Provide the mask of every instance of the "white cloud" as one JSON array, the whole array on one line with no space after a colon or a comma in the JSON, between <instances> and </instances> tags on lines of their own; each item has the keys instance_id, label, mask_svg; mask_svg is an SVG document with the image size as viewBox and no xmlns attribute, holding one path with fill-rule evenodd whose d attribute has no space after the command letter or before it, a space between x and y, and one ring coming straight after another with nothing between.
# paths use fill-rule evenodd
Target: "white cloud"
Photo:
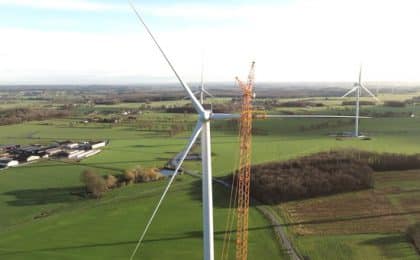
<instances>
[{"instance_id":1,"label":"white cloud","mask_svg":"<svg viewBox=\"0 0 420 260\"><path fill-rule=\"evenodd\" d=\"M236 75L245 76L251 59L257 60L257 80L262 81L354 81L356 77L359 63L363 62L365 66L365 79L369 81L420 81L420 48L420 36L417 28L420 23L420 3L416 0L395 1L387 0L360 0L346 1L328 0L306 1L301 0L285 5L207 6L192 5L146 6L140 10L148 16L159 16L159 29L171 25L171 30L155 30L156 24L149 24L186 80L198 80L201 60L201 49L206 49L206 79L213 81L232 80ZM0 70L8 72L0 74L0 82L16 82L24 80L56 81L72 79L79 82L91 83L140 81L146 78L174 78L145 32L140 26L134 33L74 33L0 29L1 40L0 49L7 50L7 55L0 63ZM180 18L198 21L175 30L171 20Z\"/></svg>"},{"instance_id":2,"label":"white cloud","mask_svg":"<svg viewBox=\"0 0 420 260\"><path fill-rule=\"evenodd\" d=\"M113 4L102 3L98 1L94 2L95 1L79 0L0 0L0 5L27 7L44 9L63 10L89 11L115 11L120 10L127 9L126 4L125 6Z\"/></svg>"}]
</instances>

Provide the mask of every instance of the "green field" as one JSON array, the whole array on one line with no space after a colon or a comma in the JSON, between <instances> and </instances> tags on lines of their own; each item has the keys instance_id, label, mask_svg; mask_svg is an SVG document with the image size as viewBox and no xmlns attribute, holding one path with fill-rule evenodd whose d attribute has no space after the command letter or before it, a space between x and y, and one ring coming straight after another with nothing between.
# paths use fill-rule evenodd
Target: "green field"
<instances>
[{"instance_id":1,"label":"green field","mask_svg":"<svg viewBox=\"0 0 420 260\"><path fill-rule=\"evenodd\" d=\"M5 170L0 173L0 234L0 259L54 259L58 258L79 259L127 259L155 204L166 182L136 185L108 192L101 200L87 200L71 195L71 191L78 191L82 189L79 178L83 169L92 168L103 174L121 172L136 165L149 166L163 166L166 161L181 150L187 139L182 136L170 138L160 133L144 132L124 127L69 127L66 120L50 121L47 126L36 123L1 127L1 142L40 143L66 139L110 139L110 144L101 154L78 163L69 163L57 161L46 161L22 167ZM142 259L172 259L175 255L185 259L197 259L202 255L201 228L201 185L199 180L183 175L174 185L157 218L137 258ZM282 253L267 222L256 210L251 209L250 256L264 255L271 258L282 258ZM223 188L215 186L215 207L216 253L220 254L227 211L228 194ZM45 213L48 217L38 218Z\"/></svg>"},{"instance_id":2,"label":"green field","mask_svg":"<svg viewBox=\"0 0 420 260\"><path fill-rule=\"evenodd\" d=\"M35 122L0 127L0 143L7 144L49 143L55 140L70 140L110 139L110 145L100 154L81 162L45 161L22 167L0 171L0 259L128 259L137 239L162 191L166 181L134 185L110 191L101 199L86 200L70 193L82 190L80 175L85 168L92 168L102 174L119 173L136 165L160 167L182 149L187 140L188 132L169 138L164 126L148 131L142 130L135 124L84 124L73 124L82 118L76 118ZM338 141L327 133L353 130L352 120L306 120L288 119L255 121L254 127L260 131L253 135L253 163L283 160L324 150L347 147L386 152L419 153L420 120L416 118L369 118L361 122L361 131L371 134L373 140L367 141L349 139ZM175 182L136 259L200 259L202 254L201 225L201 185L199 179L183 175ZM357 259L369 253L369 259L395 258L394 251L401 251L403 256L415 256L410 245L401 234L385 232L364 234L330 234L326 235L306 234L299 235L294 239L301 254L308 255L313 259ZM250 259L280 259L287 258L276 240L269 224L257 210L252 207L250 221ZM220 177L230 174L236 166L238 157L238 138L235 130L219 130L222 123L217 123L212 131L214 175ZM220 256L227 210L228 196L227 191L215 184L215 206L216 256ZM189 116L152 113L143 115L161 122L173 117L191 122L195 117ZM201 170L198 162L187 162L186 167L192 170ZM111 106L117 110L136 106L137 104ZM376 246L374 241L389 243L389 247ZM294 229L287 229L292 237L296 235ZM389 198L397 206L399 200ZM107 105L97 109L110 109Z\"/></svg>"},{"instance_id":3,"label":"green field","mask_svg":"<svg viewBox=\"0 0 420 260\"><path fill-rule=\"evenodd\" d=\"M328 259L334 256L344 259L359 259L367 255L372 259L418 259L419 257L413 247L407 240L405 233L406 227L420 220L420 206L418 197L420 193L420 170L375 173L375 189L336 195L285 203L277 207L278 212L283 215L285 220L284 224L295 239L295 243L302 254L309 256L313 259Z\"/></svg>"}]
</instances>

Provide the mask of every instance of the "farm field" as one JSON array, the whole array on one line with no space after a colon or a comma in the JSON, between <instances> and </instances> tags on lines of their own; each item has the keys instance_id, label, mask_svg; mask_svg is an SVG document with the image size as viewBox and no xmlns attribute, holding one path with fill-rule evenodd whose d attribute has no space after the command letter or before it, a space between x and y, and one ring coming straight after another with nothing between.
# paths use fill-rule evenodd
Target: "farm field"
<instances>
[{"instance_id":1,"label":"farm field","mask_svg":"<svg viewBox=\"0 0 420 260\"><path fill-rule=\"evenodd\" d=\"M0 138L2 142L20 142L24 143L45 142L60 139L110 139L110 144L101 154L78 163L55 161L46 161L21 167L8 169L0 172L0 234L0 258L13 259L55 259L59 257L74 259L127 259L135 245L136 241L163 189L166 181L131 186L109 192L100 200L86 200L71 194L83 190L79 175L86 168L94 169L102 174L119 173L135 165L150 166L163 166L169 158L181 150L186 141L186 137L167 138L166 134L137 131L123 127L110 128L90 127L70 127L66 120L50 121L48 125L36 123L0 127L2 131ZM137 258L142 259L173 259L175 250L182 259L198 259L202 254L201 229L201 184L198 179L186 176L182 176L173 187ZM250 223L252 231L250 233L250 255L266 256L270 258L282 258L283 254L276 241L268 223L256 210L252 209ZM216 186L215 197L216 252L220 252L227 211L228 194L226 190ZM157 256L156 251L161 252L163 248L175 248L161 253Z\"/></svg>"},{"instance_id":2,"label":"farm field","mask_svg":"<svg viewBox=\"0 0 420 260\"><path fill-rule=\"evenodd\" d=\"M415 169L410 171L388 172L375 173L375 189L350 193L328 196L281 204L277 208L278 212L283 215L285 220L284 224L294 236L297 247L303 255L307 255L314 259L326 259L333 256L349 259L358 259L365 255L369 255L369 259L419 259L412 245L408 243L405 233L407 227L420 219L420 206L418 197L420 190L420 171Z\"/></svg>"},{"instance_id":3,"label":"farm field","mask_svg":"<svg viewBox=\"0 0 420 260\"><path fill-rule=\"evenodd\" d=\"M161 167L173 156L181 151L188 138L189 131L183 131L173 136L168 135L168 119L184 120L191 128L195 116L152 112L138 116L145 119L158 122L158 126L150 130L139 128L138 123L106 124L93 123L87 124L78 123L83 117L30 122L0 127L0 144L18 144L49 143L56 140L89 140L110 139L110 144L99 154L80 162L46 161L0 171L0 259L127 259L165 185L166 181L134 185L107 192L103 198L86 200L74 194L83 189L79 174L85 169L93 169L103 175L119 173L138 165L146 167ZM353 121L345 119L329 120L321 119L299 120L294 119L256 120L254 124L255 133L253 137L253 164L272 161L284 160L321 151L340 148L355 148L382 152L419 153L420 120L416 118L393 117L368 119L361 121L361 131L369 134L373 140L367 141L349 139L337 140L327 134L353 130ZM199 180L188 176L182 176L175 183L148 235L136 259L173 259L174 253L181 259L196 259L202 256L201 225L201 189ZM310 226L301 234L293 227L287 227L301 253L316 259L340 257L327 249L331 247L342 248L342 258L356 259L367 252L377 259L394 258L395 250L405 257L416 257L412 248L402 234L403 227L418 218L410 213L410 217L396 217L400 225L392 225L396 230L384 230L367 233L349 232L341 225L324 233L323 224L317 229ZM219 178L230 174L236 167L238 155L238 141L237 132L229 122L217 122L212 126L214 175ZM250 259L286 259L287 257L280 247L268 222L256 209L252 208L250 220ZM227 212L228 196L227 191L215 184L216 256L220 255ZM387 190L385 177L378 173L375 189ZM116 113L131 106L120 105L98 106L98 110L115 109ZM187 169L200 171L200 165L195 161L189 161L184 165ZM384 194L390 201L391 208L405 202ZM371 243L377 239L388 245L383 247ZM282 206L273 208L288 213L289 209ZM154 106L159 107L166 102L155 102ZM332 112L325 109L311 112ZM352 198L358 194L344 194ZM412 193L408 192L406 198L411 198ZM365 109L381 109L375 107Z\"/></svg>"}]
</instances>

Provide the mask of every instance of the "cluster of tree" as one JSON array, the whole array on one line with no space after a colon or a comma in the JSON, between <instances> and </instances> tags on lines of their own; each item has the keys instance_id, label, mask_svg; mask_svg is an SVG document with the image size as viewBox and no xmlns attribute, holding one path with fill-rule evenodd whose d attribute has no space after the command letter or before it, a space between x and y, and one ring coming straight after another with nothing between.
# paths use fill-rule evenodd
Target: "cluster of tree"
<instances>
[{"instance_id":1,"label":"cluster of tree","mask_svg":"<svg viewBox=\"0 0 420 260\"><path fill-rule=\"evenodd\" d=\"M140 167L136 167L132 169L127 171L122 175L123 177L123 181L127 184L136 183L149 182L156 181L164 179L164 177L157 168L150 168L144 169Z\"/></svg>"},{"instance_id":2,"label":"cluster of tree","mask_svg":"<svg viewBox=\"0 0 420 260\"><path fill-rule=\"evenodd\" d=\"M330 121L326 121L312 124L308 125L303 125L299 127L299 131L302 132L316 130L324 129L328 129L336 127L341 127L345 125L349 125L353 124L353 122L349 120L348 120L336 119L338 120Z\"/></svg>"},{"instance_id":3,"label":"cluster of tree","mask_svg":"<svg viewBox=\"0 0 420 260\"><path fill-rule=\"evenodd\" d=\"M228 103L221 103L213 104L213 106L212 108L214 113L232 113L236 111L240 111L241 109L241 103L239 102L232 102Z\"/></svg>"},{"instance_id":4,"label":"cluster of tree","mask_svg":"<svg viewBox=\"0 0 420 260\"><path fill-rule=\"evenodd\" d=\"M369 166L365 160L359 160L342 152L324 152L285 162L263 164L251 167L251 190L252 196L265 203L274 204L284 201L300 199L318 196L371 188L373 185L373 171Z\"/></svg>"},{"instance_id":5,"label":"cluster of tree","mask_svg":"<svg viewBox=\"0 0 420 260\"><path fill-rule=\"evenodd\" d=\"M371 168L376 171L394 171L401 170L420 169L420 154L411 154L411 155L391 153L382 153L363 151L351 149L341 151L341 152L347 154L348 157L356 158L358 160L362 160L366 161Z\"/></svg>"},{"instance_id":6,"label":"cluster of tree","mask_svg":"<svg viewBox=\"0 0 420 260\"><path fill-rule=\"evenodd\" d=\"M302 100L297 100L295 101L289 101L276 104L275 106L280 107L323 107L324 105L323 103L319 102L314 102Z\"/></svg>"},{"instance_id":7,"label":"cluster of tree","mask_svg":"<svg viewBox=\"0 0 420 260\"><path fill-rule=\"evenodd\" d=\"M97 105L114 105L120 103L120 100L117 98L100 98L102 99L97 99L93 100L93 103Z\"/></svg>"},{"instance_id":8,"label":"cluster of tree","mask_svg":"<svg viewBox=\"0 0 420 260\"><path fill-rule=\"evenodd\" d=\"M180 122L175 122L177 123L172 123L169 130L168 131L168 135L170 136L174 136L187 130L188 129L188 125L184 124Z\"/></svg>"},{"instance_id":9,"label":"cluster of tree","mask_svg":"<svg viewBox=\"0 0 420 260\"><path fill-rule=\"evenodd\" d=\"M166 110L167 113L194 113L196 112L192 105L190 104L185 104L187 105L179 106L167 107Z\"/></svg>"},{"instance_id":10,"label":"cluster of tree","mask_svg":"<svg viewBox=\"0 0 420 260\"><path fill-rule=\"evenodd\" d=\"M232 102L230 103L221 103L213 104L212 107L212 111L216 113L231 113L235 111L239 111L240 110L240 106L241 104L237 102ZM166 107L165 109L167 113L197 113L191 104L187 104L182 106L178 106Z\"/></svg>"},{"instance_id":11,"label":"cluster of tree","mask_svg":"<svg viewBox=\"0 0 420 260\"><path fill-rule=\"evenodd\" d=\"M17 108L15 109L9 109L0 111L0 125L16 124L28 121L39 121L54 118L61 118L66 117L70 115L70 110L41 109Z\"/></svg>"},{"instance_id":12,"label":"cluster of tree","mask_svg":"<svg viewBox=\"0 0 420 260\"><path fill-rule=\"evenodd\" d=\"M407 229L407 235L410 240L414 245L418 252L419 250L420 252L420 223L418 222L414 224L409 226Z\"/></svg>"},{"instance_id":13,"label":"cluster of tree","mask_svg":"<svg viewBox=\"0 0 420 260\"><path fill-rule=\"evenodd\" d=\"M391 107L404 107L406 106L406 102L402 101L393 100L389 100L384 102L384 106Z\"/></svg>"},{"instance_id":14,"label":"cluster of tree","mask_svg":"<svg viewBox=\"0 0 420 260\"><path fill-rule=\"evenodd\" d=\"M360 100L359 103L359 105L364 106L375 105L375 102L374 101ZM356 105L356 101L347 100L342 102L342 106L352 106Z\"/></svg>"},{"instance_id":15,"label":"cluster of tree","mask_svg":"<svg viewBox=\"0 0 420 260\"><path fill-rule=\"evenodd\" d=\"M102 176L95 172L91 170L86 170L82 172L81 176L81 180L85 185L86 193L95 198L100 198L103 194L109 190L116 188L122 187L130 184L157 181L163 179L164 177L157 168L148 168L144 169L138 166L133 169L127 170L124 174L114 175L110 175Z\"/></svg>"}]
</instances>

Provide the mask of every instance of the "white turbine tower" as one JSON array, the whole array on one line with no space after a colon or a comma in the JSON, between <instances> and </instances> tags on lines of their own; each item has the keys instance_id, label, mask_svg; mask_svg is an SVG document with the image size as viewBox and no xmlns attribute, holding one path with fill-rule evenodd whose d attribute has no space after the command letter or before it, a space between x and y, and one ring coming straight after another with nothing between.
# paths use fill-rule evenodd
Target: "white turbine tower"
<instances>
[{"instance_id":1,"label":"white turbine tower","mask_svg":"<svg viewBox=\"0 0 420 260\"><path fill-rule=\"evenodd\" d=\"M362 84L362 66L360 66L359 74L359 78L358 82L354 83L354 87L344 95L341 97L343 98L349 95L354 92L355 92L356 98L356 106L355 125L355 130L354 135L355 137L359 137L359 127L360 111L360 98L362 91L363 90L364 90L373 98L377 101L379 102L379 99L367 88Z\"/></svg>"},{"instance_id":2,"label":"white turbine tower","mask_svg":"<svg viewBox=\"0 0 420 260\"><path fill-rule=\"evenodd\" d=\"M211 145L210 122L213 120L238 119L242 115L236 114L226 114L214 113L210 110L206 110L195 96L189 87L183 80L167 56L131 1L129 0L131 6L137 17L146 30L163 57L186 92L191 100L192 104L198 115L198 119L194 130L183 152L179 158L178 163L153 212L143 231L133 252L130 259L133 259L143 240L150 226L180 169L184 160L201 133L202 188L203 210L203 259L208 260L214 260L213 218L212 172L211 151ZM317 115L267 115L266 118L355 118L352 116Z\"/></svg>"}]
</instances>

